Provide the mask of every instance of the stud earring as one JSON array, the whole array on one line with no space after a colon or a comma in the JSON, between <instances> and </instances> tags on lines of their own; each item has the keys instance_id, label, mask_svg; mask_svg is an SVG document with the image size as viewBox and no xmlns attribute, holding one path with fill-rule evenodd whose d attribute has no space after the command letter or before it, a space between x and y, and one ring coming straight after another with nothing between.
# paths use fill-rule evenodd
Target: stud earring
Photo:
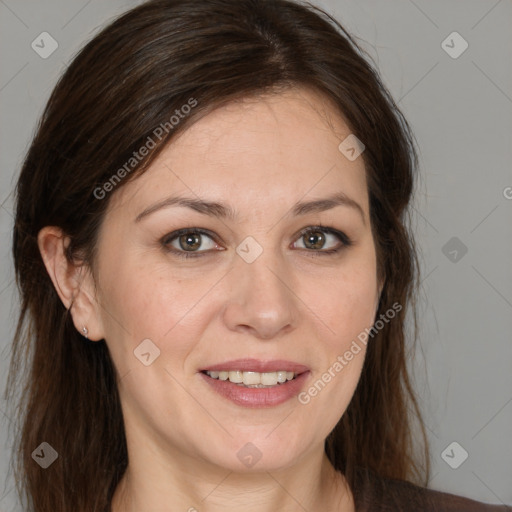
<instances>
[{"instance_id":1,"label":"stud earring","mask_svg":"<svg viewBox=\"0 0 512 512\"><path fill-rule=\"evenodd\" d=\"M87 339L88 339L88 330L84 325L81 332L83 336Z\"/></svg>"}]
</instances>

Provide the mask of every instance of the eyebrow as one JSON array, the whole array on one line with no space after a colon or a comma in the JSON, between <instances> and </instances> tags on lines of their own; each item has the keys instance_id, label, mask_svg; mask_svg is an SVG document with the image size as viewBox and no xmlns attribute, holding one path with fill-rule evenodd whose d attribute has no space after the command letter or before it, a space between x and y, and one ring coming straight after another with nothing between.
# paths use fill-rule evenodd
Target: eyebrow
<instances>
[{"instance_id":1,"label":"eyebrow","mask_svg":"<svg viewBox=\"0 0 512 512\"><path fill-rule=\"evenodd\" d=\"M158 210L170 207L186 207L205 215L227 219L234 221L237 217L237 211L230 206L220 202L211 201L179 196L172 196L150 206L137 215L134 222L139 222L144 218ZM299 216L311 213L317 213L331 209L338 206L343 206L351 208L357 211L360 215L365 226L366 224L365 214L362 207L354 200L341 191L321 199L298 202L292 207L291 211L294 216Z\"/></svg>"}]
</instances>

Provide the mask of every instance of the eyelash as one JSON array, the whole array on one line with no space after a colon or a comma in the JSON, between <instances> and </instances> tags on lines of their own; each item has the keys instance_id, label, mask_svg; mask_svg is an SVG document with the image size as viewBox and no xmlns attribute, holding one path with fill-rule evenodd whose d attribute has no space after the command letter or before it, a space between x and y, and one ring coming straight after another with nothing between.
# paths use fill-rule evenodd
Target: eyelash
<instances>
[{"instance_id":1,"label":"eyelash","mask_svg":"<svg viewBox=\"0 0 512 512\"><path fill-rule=\"evenodd\" d=\"M181 258L193 258L202 257L211 251L183 251L174 249L169 246L170 242L183 235L190 234L196 234L205 235L212 239L215 243L218 243L215 236L210 231L200 228L185 228L173 232L164 236L160 242L166 251L172 253ZM335 255L353 244L352 240L344 233L336 229L319 225L306 227L298 233L297 241L307 233L321 232L334 235L338 238L341 244L338 248L325 250L303 249L302 250L309 252L311 256L321 256Z\"/></svg>"}]
</instances>

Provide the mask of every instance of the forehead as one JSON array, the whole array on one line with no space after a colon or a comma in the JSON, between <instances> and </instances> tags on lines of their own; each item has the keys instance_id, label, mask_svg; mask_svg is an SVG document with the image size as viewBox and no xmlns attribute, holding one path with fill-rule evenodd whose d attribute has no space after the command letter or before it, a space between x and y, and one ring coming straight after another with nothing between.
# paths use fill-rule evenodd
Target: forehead
<instances>
[{"instance_id":1,"label":"forehead","mask_svg":"<svg viewBox=\"0 0 512 512\"><path fill-rule=\"evenodd\" d=\"M322 95L308 89L293 89L282 93L248 98L218 108L191 126L165 148L144 173L121 188L112 199L114 204L128 209L133 212L172 193L227 202L234 205L236 210L250 215L252 211L274 209L280 205L291 204L305 197L319 197L336 192L342 192L358 201L364 209L368 208L364 162L361 157L351 162L338 149L339 144L352 132L333 104Z\"/></svg>"}]
</instances>

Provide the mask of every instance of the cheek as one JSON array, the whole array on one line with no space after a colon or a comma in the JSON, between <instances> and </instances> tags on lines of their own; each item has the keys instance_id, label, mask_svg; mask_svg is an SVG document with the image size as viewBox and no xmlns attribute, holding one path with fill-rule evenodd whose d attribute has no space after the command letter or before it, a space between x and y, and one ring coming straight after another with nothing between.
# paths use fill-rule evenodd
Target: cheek
<instances>
[{"instance_id":1,"label":"cheek","mask_svg":"<svg viewBox=\"0 0 512 512\"><path fill-rule=\"evenodd\" d=\"M319 318L318 324L324 326L320 340L323 354L316 372L302 397L301 403L308 407L313 407L321 419L318 423L328 429L322 434L327 435L343 414L348 406L358 383L365 358L367 335L374 322L377 293L377 284L375 260L371 252L367 252L363 257L354 259L330 279L324 281L325 288L311 288L315 291L309 295L308 302Z\"/></svg>"},{"instance_id":2,"label":"cheek","mask_svg":"<svg viewBox=\"0 0 512 512\"><path fill-rule=\"evenodd\" d=\"M201 273L185 278L169 265L160 261L152 264L147 260L144 265L126 258L117 260L113 266L110 259L103 268L102 309L102 318L106 333L106 338L120 372L129 370L133 365L137 366L133 352L143 340L150 339L160 351L160 363L173 360L177 365L192 348L199 332L210 319L209 315L211 298L210 292L220 278L214 272L210 274ZM172 343L172 353L167 349Z\"/></svg>"},{"instance_id":3,"label":"cheek","mask_svg":"<svg viewBox=\"0 0 512 512\"><path fill-rule=\"evenodd\" d=\"M304 282L304 294L307 298L306 302L313 312L318 316L319 322L325 326L326 342L333 348L341 350L367 328L373 324L378 290L377 285L375 259L369 255L365 258L357 259L338 270L315 287L312 279Z\"/></svg>"},{"instance_id":4,"label":"cheek","mask_svg":"<svg viewBox=\"0 0 512 512\"><path fill-rule=\"evenodd\" d=\"M325 438L340 420L349 405L359 381L366 354L366 340L365 333L371 328L374 319L375 291L375 281L358 281L357 285L350 280L340 282L342 286L336 286L330 294L324 296L312 297L312 303L321 305L322 322L330 327L322 330L325 334L320 337L318 365L307 386L299 397L299 401L304 408L305 417L312 414L315 418L316 437Z\"/></svg>"}]
</instances>

